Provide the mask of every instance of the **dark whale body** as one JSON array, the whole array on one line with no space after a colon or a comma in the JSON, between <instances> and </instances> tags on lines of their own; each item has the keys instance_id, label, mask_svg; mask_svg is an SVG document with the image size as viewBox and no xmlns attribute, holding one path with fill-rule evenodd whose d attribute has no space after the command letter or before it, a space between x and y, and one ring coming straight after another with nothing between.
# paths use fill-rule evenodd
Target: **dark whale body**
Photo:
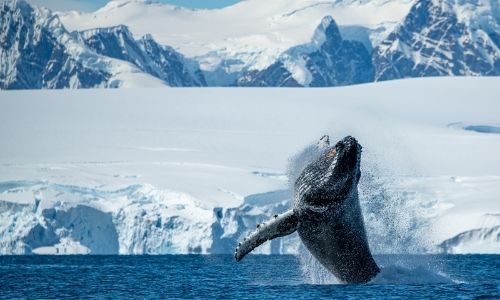
<instances>
[{"instance_id":1,"label":"dark whale body","mask_svg":"<svg viewBox=\"0 0 500 300\"><path fill-rule=\"evenodd\" d=\"M360 168L361 147L353 137L346 137L333 147L327 147L319 157L307 166L295 182L294 201L293 209L259 226L257 231L251 234L238 245L235 255L237 261L241 260L245 255L261 244L274 238L287 235L297 231L305 246L318 261L342 282L347 283L366 283L376 276L380 271L371 254L367 239L361 210L359 202L357 186L361 175Z\"/></svg>"}]
</instances>

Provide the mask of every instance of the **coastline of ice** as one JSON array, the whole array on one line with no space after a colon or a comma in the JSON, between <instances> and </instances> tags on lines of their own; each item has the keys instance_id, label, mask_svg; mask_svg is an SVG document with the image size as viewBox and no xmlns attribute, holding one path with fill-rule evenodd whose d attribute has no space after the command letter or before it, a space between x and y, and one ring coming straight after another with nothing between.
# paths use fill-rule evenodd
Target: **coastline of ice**
<instances>
[{"instance_id":1,"label":"coastline of ice","mask_svg":"<svg viewBox=\"0 0 500 300\"><path fill-rule=\"evenodd\" d=\"M498 219L490 216L499 214L500 160L495 149L500 149L499 135L459 130L446 125L458 122L466 124L497 124L500 107L497 99L499 78L431 78L362 85L344 88L299 90L289 89L150 89L119 91L109 90L0 92L0 254L44 253L138 254L183 253L232 253L234 244L245 232L273 214L289 207L287 168L289 158L327 132L333 141L349 133L356 136L364 147L362 178L360 193L370 244L375 253L426 253L430 252L477 253L498 251L498 234L487 234L500 225ZM265 244L257 253L297 253L299 248L296 236ZM448 248L438 247L447 241Z\"/></svg>"}]
</instances>

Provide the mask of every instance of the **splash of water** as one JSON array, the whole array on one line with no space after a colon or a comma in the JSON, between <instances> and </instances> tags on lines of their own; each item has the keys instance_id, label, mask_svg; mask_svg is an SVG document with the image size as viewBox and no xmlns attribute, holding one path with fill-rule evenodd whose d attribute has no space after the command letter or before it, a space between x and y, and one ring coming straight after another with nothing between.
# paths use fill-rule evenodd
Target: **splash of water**
<instances>
[{"instance_id":1,"label":"splash of water","mask_svg":"<svg viewBox=\"0 0 500 300\"><path fill-rule=\"evenodd\" d=\"M374 254L406 254L427 253L432 249L429 231L433 216L428 213L432 208L436 199L420 197L416 192L394 188L394 186L401 185L397 178L381 177L377 171L377 161L368 161L362 169L363 174L359 186L360 201L363 209L365 224L370 246ZM375 284L413 284L436 283L453 283L442 271L429 267L433 264L410 255L396 256L392 255L392 261L377 260L382 272L371 282ZM309 284L339 284L338 280L327 270L302 246L298 256L305 282ZM320 155L323 149L319 144L312 144L291 158L288 170L288 177L290 181L290 188L293 189L293 183L305 167Z\"/></svg>"},{"instance_id":2,"label":"splash of water","mask_svg":"<svg viewBox=\"0 0 500 300\"><path fill-rule=\"evenodd\" d=\"M444 284L449 284L464 283L453 279L441 270L444 268L432 257L417 255L386 255L382 256L374 256L380 268L380 273L367 284L378 285L401 285ZM303 247L298 255L303 278L305 284L320 285L342 284L339 280L324 267Z\"/></svg>"},{"instance_id":3,"label":"splash of water","mask_svg":"<svg viewBox=\"0 0 500 300\"><path fill-rule=\"evenodd\" d=\"M430 238L431 225L434 217L431 213L438 199L430 197L428 198L413 190L404 188L405 184L402 179L376 176L376 168L371 168L370 171L366 170L362 176L359 186L360 201L363 213L367 235L372 252L379 254L420 254L433 252L433 242Z\"/></svg>"},{"instance_id":4,"label":"splash of water","mask_svg":"<svg viewBox=\"0 0 500 300\"><path fill-rule=\"evenodd\" d=\"M310 284L319 285L336 284L341 283L318 261L317 261L309 251L303 247L300 247L298 256L300 264L301 269L305 283Z\"/></svg>"},{"instance_id":5,"label":"splash of water","mask_svg":"<svg viewBox=\"0 0 500 300\"><path fill-rule=\"evenodd\" d=\"M381 271L369 284L408 284L412 285L431 284L446 284L459 283L451 278L442 271L443 267L433 256L413 255L386 255L384 256L377 256L376 259L380 267Z\"/></svg>"}]
</instances>

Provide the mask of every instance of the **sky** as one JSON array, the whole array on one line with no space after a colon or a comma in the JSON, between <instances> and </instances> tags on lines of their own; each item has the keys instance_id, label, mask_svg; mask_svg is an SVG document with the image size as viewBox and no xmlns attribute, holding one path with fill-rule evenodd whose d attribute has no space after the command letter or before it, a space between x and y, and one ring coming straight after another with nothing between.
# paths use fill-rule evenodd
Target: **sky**
<instances>
[{"instance_id":1,"label":"sky","mask_svg":"<svg viewBox=\"0 0 500 300\"><path fill-rule=\"evenodd\" d=\"M94 11L101 7L105 5L108 0L27 0L34 4L42 6L47 7L53 10L63 11L68 10ZM235 3L240 0L158 0L161 2L173 4L190 8L219 8L227 6Z\"/></svg>"}]
</instances>

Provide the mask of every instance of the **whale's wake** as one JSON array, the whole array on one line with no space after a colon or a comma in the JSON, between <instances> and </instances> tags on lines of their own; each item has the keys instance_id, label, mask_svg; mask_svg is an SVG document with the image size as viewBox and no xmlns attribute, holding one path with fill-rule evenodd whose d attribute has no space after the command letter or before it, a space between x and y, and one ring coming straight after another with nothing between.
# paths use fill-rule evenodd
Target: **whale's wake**
<instances>
[{"instance_id":1,"label":"whale's wake","mask_svg":"<svg viewBox=\"0 0 500 300\"><path fill-rule=\"evenodd\" d=\"M384 285L398 285L402 284L407 285L440 284L454 284L462 282L453 279L440 269L442 268L435 260L432 256L396 255L383 255L379 256L375 256L377 262L380 267L380 273L372 280L367 284ZM342 284L327 270L306 250L303 248L298 257L305 284L320 285Z\"/></svg>"},{"instance_id":2,"label":"whale's wake","mask_svg":"<svg viewBox=\"0 0 500 300\"><path fill-rule=\"evenodd\" d=\"M398 265L390 265L386 267L381 267L381 273L370 282L370 284L386 284L390 285L399 284L413 285L432 284L449 284L458 283L457 281L453 280L443 273L439 271L435 271L422 266L417 266L414 268L409 268Z\"/></svg>"},{"instance_id":3,"label":"whale's wake","mask_svg":"<svg viewBox=\"0 0 500 300\"><path fill-rule=\"evenodd\" d=\"M381 268L381 272L370 282L373 284L407 284L411 285L432 284L448 284L459 283L458 281L454 280L444 272L445 267L436 256L428 255L381 255L376 257L377 262Z\"/></svg>"}]
</instances>

